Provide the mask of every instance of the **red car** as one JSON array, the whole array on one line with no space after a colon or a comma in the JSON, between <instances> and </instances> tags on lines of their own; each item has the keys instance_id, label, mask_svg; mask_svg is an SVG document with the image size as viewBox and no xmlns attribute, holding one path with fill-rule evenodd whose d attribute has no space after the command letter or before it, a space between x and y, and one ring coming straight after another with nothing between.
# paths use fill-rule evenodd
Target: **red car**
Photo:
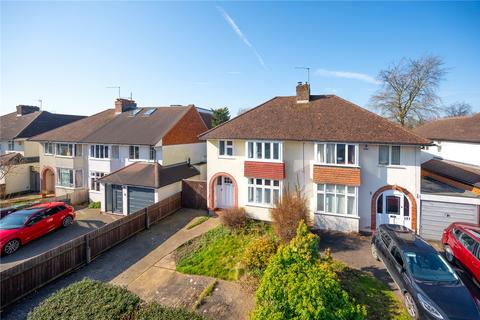
<instances>
[{"instance_id":1,"label":"red car","mask_svg":"<svg viewBox=\"0 0 480 320\"><path fill-rule=\"evenodd\" d=\"M62 202L51 202L35 205L31 207L16 211L6 216L0 220L0 243L1 253L6 255L11 254L18 250L20 246L25 244L55 229L68 226L72 224L75 217L74 208Z\"/></svg>"},{"instance_id":2,"label":"red car","mask_svg":"<svg viewBox=\"0 0 480 320\"><path fill-rule=\"evenodd\" d=\"M480 284L480 225L467 223L453 223L443 231L442 242L444 245L445 255L448 261L452 263L457 261L471 273L477 285Z\"/></svg>"}]
</instances>

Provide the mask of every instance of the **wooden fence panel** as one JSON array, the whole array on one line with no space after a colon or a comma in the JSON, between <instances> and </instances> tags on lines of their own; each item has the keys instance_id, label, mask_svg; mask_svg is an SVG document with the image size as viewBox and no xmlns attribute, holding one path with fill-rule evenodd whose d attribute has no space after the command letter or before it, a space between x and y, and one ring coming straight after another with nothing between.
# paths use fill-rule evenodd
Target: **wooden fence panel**
<instances>
[{"instance_id":1,"label":"wooden fence panel","mask_svg":"<svg viewBox=\"0 0 480 320\"><path fill-rule=\"evenodd\" d=\"M153 205L101 227L44 253L21 263L13 267L0 272L0 310L31 292L87 263L92 259L130 237L143 230L149 225L157 222L181 208L181 193L178 193Z\"/></svg>"},{"instance_id":2,"label":"wooden fence panel","mask_svg":"<svg viewBox=\"0 0 480 320\"><path fill-rule=\"evenodd\" d=\"M182 207L186 208L203 209L207 210L207 182L202 180L182 180Z\"/></svg>"}]
</instances>

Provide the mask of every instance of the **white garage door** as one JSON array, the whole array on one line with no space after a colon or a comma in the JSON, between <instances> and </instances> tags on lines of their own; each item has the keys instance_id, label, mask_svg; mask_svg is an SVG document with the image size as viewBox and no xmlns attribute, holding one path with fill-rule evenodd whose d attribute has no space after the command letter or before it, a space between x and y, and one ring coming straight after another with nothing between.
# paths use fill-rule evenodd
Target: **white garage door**
<instances>
[{"instance_id":1,"label":"white garage door","mask_svg":"<svg viewBox=\"0 0 480 320\"><path fill-rule=\"evenodd\" d=\"M440 241L444 229L450 224L454 222L459 222L478 223L478 212L477 205L471 204L450 203L426 200L421 200L421 214L420 235L426 239L435 240Z\"/></svg>"}]
</instances>

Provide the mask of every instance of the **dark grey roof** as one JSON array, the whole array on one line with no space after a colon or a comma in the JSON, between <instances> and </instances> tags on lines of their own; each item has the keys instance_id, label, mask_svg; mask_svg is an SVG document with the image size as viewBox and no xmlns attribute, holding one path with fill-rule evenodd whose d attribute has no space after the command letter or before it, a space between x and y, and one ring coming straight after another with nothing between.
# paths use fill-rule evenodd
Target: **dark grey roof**
<instances>
[{"instance_id":1,"label":"dark grey roof","mask_svg":"<svg viewBox=\"0 0 480 320\"><path fill-rule=\"evenodd\" d=\"M129 165L98 179L99 182L120 185L126 185L156 188L160 188L200 174L200 172L194 167L186 163L174 164L176 165L163 166L157 163L141 162L136 162L130 165Z\"/></svg>"},{"instance_id":2,"label":"dark grey roof","mask_svg":"<svg viewBox=\"0 0 480 320\"><path fill-rule=\"evenodd\" d=\"M196 107L201 117L208 129L210 129L213 127L212 124L212 117L213 113L212 111Z\"/></svg>"},{"instance_id":3,"label":"dark grey roof","mask_svg":"<svg viewBox=\"0 0 480 320\"><path fill-rule=\"evenodd\" d=\"M457 181L465 184L473 186L480 187L480 167L472 165L460 163L454 161L439 159L434 158L426 162L421 164L421 168L428 171Z\"/></svg>"},{"instance_id":4,"label":"dark grey roof","mask_svg":"<svg viewBox=\"0 0 480 320\"><path fill-rule=\"evenodd\" d=\"M82 116L50 113L46 111L36 111L19 116L17 116L17 112L13 112L0 117L0 140L10 140L18 138L29 138L34 136L79 120L86 117Z\"/></svg>"},{"instance_id":5,"label":"dark grey roof","mask_svg":"<svg viewBox=\"0 0 480 320\"><path fill-rule=\"evenodd\" d=\"M459 197L476 198L480 198L480 196L470 191L461 189L442 182L436 180L430 177L422 177L421 182L421 194L429 194L438 195Z\"/></svg>"}]
</instances>

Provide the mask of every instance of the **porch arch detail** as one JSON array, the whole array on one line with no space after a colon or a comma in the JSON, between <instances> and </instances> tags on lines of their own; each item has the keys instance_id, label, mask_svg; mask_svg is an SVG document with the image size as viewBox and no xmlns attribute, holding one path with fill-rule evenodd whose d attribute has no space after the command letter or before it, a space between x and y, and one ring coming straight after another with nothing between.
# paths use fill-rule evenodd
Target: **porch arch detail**
<instances>
[{"instance_id":1,"label":"porch arch detail","mask_svg":"<svg viewBox=\"0 0 480 320\"><path fill-rule=\"evenodd\" d=\"M211 177L209 184L209 193L208 206L210 210L216 209L215 208L215 186L217 178L221 176L227 177L231 179L233 184L234 190L234 207L238 207L238 185L236 179L231 175L225 172L218 172Z\"/></svg>"},{"instance_id":2,"label":"porch arch detail","mask_svg":"<svg viewBox=\"0 0 480 320\"><path fill-rule=\"evenodd\" d=\"M384 192L390 190L395 190L401 192L408 197L411 204L411 215L412 219L411 224L412 230L417 233L417 203L415 197L405 188L395 185L387 185L378 189L373 195L371 199L371 229L372 231L376 230L377 225L376 224L377 202L377 198Z\"/></svg>"},{"instance_id":3,"label":"porch arch detail","mask_svg":"<svg viewBox=\"0 0 480 320\"><path fill-rule=\"evenodd\" d=\"M55 187L56 175L55 170L50 166L43 166L42 171L41 169L40 180L41 192L55 191ZM46 175L49 170L52 174L53 178L53 190L47 190L47 182Z\"/></svg>"}]
</instances>

